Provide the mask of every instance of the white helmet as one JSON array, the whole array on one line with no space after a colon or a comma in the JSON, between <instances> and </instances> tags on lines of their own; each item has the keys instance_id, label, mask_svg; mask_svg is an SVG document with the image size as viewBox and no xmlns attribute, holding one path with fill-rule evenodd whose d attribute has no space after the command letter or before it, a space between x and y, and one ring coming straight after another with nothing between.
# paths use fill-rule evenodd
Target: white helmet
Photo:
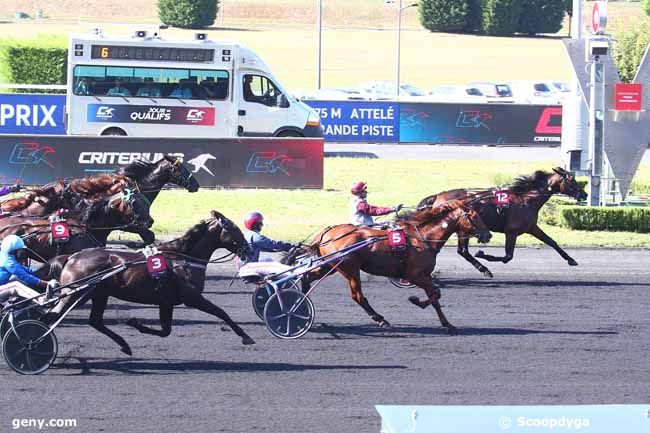
<instances>
[{"instance_id":1,"label":"white helmet","mask_svg":"<svg viewBox=\"0 0 650 433\"><path fill-rule=\"evenodd\" d=\"M19 236L15 235L10 235L4 238L0 247L0 251L7 253L9 253L25 248L24 241Z\"/></svg>"}]
</instances>

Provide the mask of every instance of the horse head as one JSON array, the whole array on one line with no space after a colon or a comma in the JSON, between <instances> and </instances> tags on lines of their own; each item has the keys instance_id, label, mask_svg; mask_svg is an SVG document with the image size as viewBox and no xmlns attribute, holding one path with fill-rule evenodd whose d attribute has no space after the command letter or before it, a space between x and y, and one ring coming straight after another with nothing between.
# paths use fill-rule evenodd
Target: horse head
<instances>
[{"instance_id":1,"label":"horse head","mask_svg":"<svg viewBox=\"0 0 650 433\"><path fill-rule=\"evenodd\" d=\"M212 210L211 213L212 218L206 222L207 226L207 236L214 235L219 248L224 248L238 256L241 260L245 261L252 256L252 252L242 232L236 224L219 212Z\"/></svg>"},{"instance_id":2,"label":"horse head","mask_svg":"<svg viewBox=\"0 0 650 433\"><path fill-rule=\"evenodd\" d=\"M198 191L200 185L193 175L182 162L180 158L166 154L159 162L159 166L163 168L169 172L170 182L184 188L191 193Z\"/></svg>"},{"instance_id":3,"label":"horse head","mask_svg":"<svg viewBox=\"0 0 650 433\"><path fill-rule=\"evenodd\" d=\"M476 210L472 208L463 207L458 209L463 212L458 220L458 230L466 233L470 236L476 237L480 243L488 243L492 237L489 229Z\"/></svg>"},{"instance_id":4,"label":"horse head","mask_svg":"<svg viewBox=\"0 0 650 433\"><path fill-rule=\"evenodd\" d=\"M577 182L573 174L560 167L557 167L553 169L554 174L549 177L548 186L549 191L566 195L580 201L587 200L587 194L581 186Z\"/></svg>"}]
</instances>

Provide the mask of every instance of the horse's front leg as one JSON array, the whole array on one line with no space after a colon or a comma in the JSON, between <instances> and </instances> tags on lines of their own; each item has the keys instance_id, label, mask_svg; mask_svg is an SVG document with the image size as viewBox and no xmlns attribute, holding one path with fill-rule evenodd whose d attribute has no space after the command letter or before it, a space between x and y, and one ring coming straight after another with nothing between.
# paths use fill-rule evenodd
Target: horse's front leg
<instances>
[{"instance_id":1,"label":"horse's front leg","mask_svg":"<svg viewBox=\"0 0 650 433\"><path fill-rule=\"evenodd\" d=\"M456 328L449 322L445 315L439 302L441 296L441 292L439 288L434 286L432 280L426 276L430 275L426 273L422 273L414 277L408 278L411 282L424 290L427 296L426 300L422 301L421 302L417 296L412 296L408 298L411 303L423 309L430 305L433 305L442 326L446 328L449 334L455 333Z\"/></svg>"},{"instance_id":2,"label":"horse's front leg","mask_svg":"<svg viewBox=\"0 0 650 433\"><path fill-rule=\"evenodd\" d=\"M466 234L458 233L458 244L457 253L467 261L471 263L477 270L487 277L493 278L493 275L489 269L477 260L470 254L469 249L469 238Z\"/></svg>"},{"instance_id":3,"label":"horse's front leg","mask_svg":"<svg viewBox=\"0 0 650 433\"><path fill-rule=\"evenodd\" d=\"M554 240L549 236L537 225L535 225L527 232L546 244L550 246L556 250L561 256L563 258L567 261L570 266L577 266L578 264L575 260L566 253Z\"/></svg>"},{"instance_id":4,"label":"horse's front leg","mask_svg":"<svg viewBox=\"0 0 650 433\"><path fill-rule=\"evenodd\" d=\"M132 318L127 321L127 325L135 328L140 332L145 334L156 335L160 337L166 337L171 334L173 313L173 305L165 304L159 306L159 315L161 326L161 330L154 329L141 324L137 318Z\"/></svg>"},{"instance_id":5,"label":"horse's front leg","mask_svg":"<svg viewBox=\"0 0 650 433\"><path fill-rule=\"evenodd\" d=\"M475 257L489 261L494 262L501 262L505 264L512 260L516 243L516 239L518 235L513 233L506 233L506 240L505 249L506 255L502 257L494 256L486 254L480 249L475 255Z\"/></svg>"}]
</instances>

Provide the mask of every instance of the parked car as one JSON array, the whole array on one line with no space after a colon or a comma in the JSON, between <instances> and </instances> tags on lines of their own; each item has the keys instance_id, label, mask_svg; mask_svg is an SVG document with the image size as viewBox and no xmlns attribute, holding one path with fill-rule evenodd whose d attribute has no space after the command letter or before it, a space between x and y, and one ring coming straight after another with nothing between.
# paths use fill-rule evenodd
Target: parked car
<instances>
[{"instance_id":1,"label":"parked car","mask_svg":"<svg viewBox=\"0 0 650 433\"><path fill-rule=\"evenodd\" d=\"M479 104L483 103L487 103L487 98L477 87L470 87L463 85L446 85L444 86L438 86L433 88L429 94L427 99L434 102L467 103L475 103Z\"/></svg>"},{"instance_id":2,"label":"parked car","mask_svg":"<svg viewBox=\"0 0 650 433\"><path fill-rule=\"evenodd\" d=\"M358 90L354 89L338 88L334 89L320 89L313 92L303 94L299 99L306 100L310 99L321 100L367 100L366 96Z\"/></svg>"},{"instance_id":3,"label":"parked car","mask_svg":"<svg viewBox=\"0 0 650 433\"><path fill-rule=\"evenodd\" d=\"M513 81L508 83L512 90L514 99L516 103L546 105L557 104L561 103L561 98L557 95L560 93L553 90L554 86L549 86L545 81Z\"/></svg>"},{"instance_id":4,"label":"parked car","mask_svg":"<svg viewBox=\"0 0 650 433\"><path fill-rule=\"evenodd\" d=\"M514 103L513 93L511 87L506 83L477 82L468 83L467 87L476 88L481 91L489 103Z\"/></svg>"},{"instance_id":5,"label":"parked car","mask_svg":"<svg viewBox=\"0 0 650 433\"><path fill-rule=\"evenodd\" d=\"M357 89L361 92L367 95L368 99L377 100L393 100L396 96L396 83L393 81L369 81L359 85ZM417 100L427 96L426 92L411 84L405 83L400 83L399 90L399 98L407 100Z\"/></svg>"}]
</instances>

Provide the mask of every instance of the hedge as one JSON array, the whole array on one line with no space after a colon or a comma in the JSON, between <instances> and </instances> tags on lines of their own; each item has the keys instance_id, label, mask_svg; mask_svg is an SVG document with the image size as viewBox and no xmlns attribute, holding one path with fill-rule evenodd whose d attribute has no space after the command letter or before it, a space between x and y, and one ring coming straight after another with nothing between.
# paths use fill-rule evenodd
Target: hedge
<instances>
[{"instance_id":1,"label":"hedge","mask_svg":"<svg viewBox=\"0 0 650 433\"><path fill-rule=\"evenodd\" d=\"M650 208L630 207L601 208L595 207L573 206L561 206L559 209L559 218L561 226L576 230L597 231L621 231L641 233L650 233Z\"/></svg>"},{"instance_id":2,"label":"hedge","mask_svg":"<svg viewBox=\"0 0 650 433\"><path fill-rule=\"evenodd\" d=\"M463 30L467 25L468 7L467 0L420 0L418 4L420 21L425 28L433 32L457 32Z\"/></svg>"},{"instance_id":3,"label":"hedge","mask_svg":"<svg viewBox=\"0 0 650 433\"><path fill-rule=\"evenodd\" d=\"M561 29L565 13L565 0L522 0L522 10L519 19L517 32L532 36L536 34L547 33L556 33Z\"/></svg>"},{"instance_id":4,"label":"hedge","mask_svg":"<svg viewBox=\"0 0 650 433\"><path fill-rule=\"evenodd\" d=\"M510 36L514 34L517 29L522 8L522 4L520 0L484 0L482 7L482 18L481 31L483 34L495 36Z\"/></svg>"},{"instance_id":5,"label":"hedge","mask_svg":"<svg viewBox=\"0 0 650 433\"><path fill-rule=\"evenodd\" d=\"M650 42L650 19L646 19L640 24L636 25L617 35L612 50L612 56L618 69L620 76L622 82L631 82L635 75L648 45Z\"/></svg>"},{"instance_id":6,"label":"hedge","mask_svg":"<svg viewBox=\"0 0 650 433\"><path fill-rule=\"evenodd\" d=\"M67 45L64 39L56 36L49 36L45 35L36 39L26 40L4 39L0 40L0 82L22 84L65 84L67 77ZM58 92L56 91L43 91L47 92Z\"/></svg>"},{"instance_id":7,"label":"hedge","mask_svg":"<svg viewBox=\"0 0 650 433\"><path fill-rule=\"evenodd\" d=\"M166 24L176 27L190 29L200 29L209 26L213 24L217 15L218 7L218 0L158 0L158 14L161 21Z\"/></svg>"}]
</instances>

